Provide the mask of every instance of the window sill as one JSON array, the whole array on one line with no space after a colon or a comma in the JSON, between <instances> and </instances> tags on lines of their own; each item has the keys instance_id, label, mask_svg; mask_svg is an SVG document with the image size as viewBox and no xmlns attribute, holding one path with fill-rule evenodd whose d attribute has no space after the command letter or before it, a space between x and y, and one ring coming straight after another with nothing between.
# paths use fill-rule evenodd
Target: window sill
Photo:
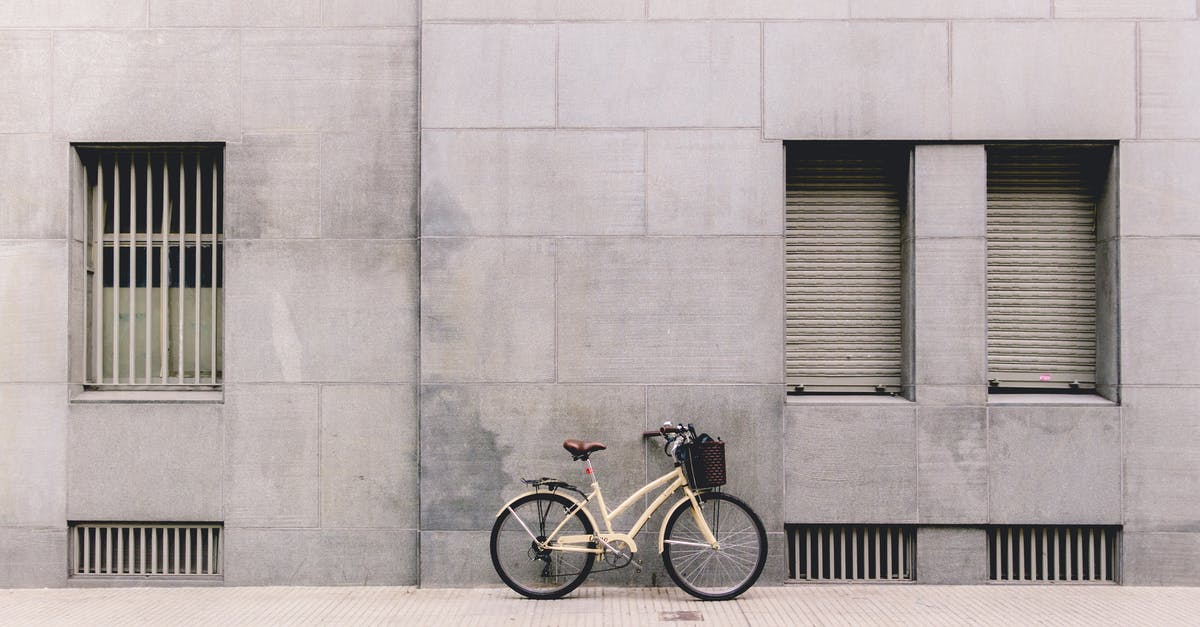
<instances>
[{"instance_id":1,"label":"window sill","mask_svg":"<svg viewBox=\"0 0 1200 627\"><path fill-rule=\"evenodd\" d=\"M884 396L871 394L853 395L830 395L812 394L810 395L790 395L786 397L786 404L791 405L901 405L912 404L909 400L899 396Z\"/></svg>"},{"instance_id":2,"label":"window sill","mask_svg":"<svg viewBox=\"0 0 1200 627\"><path fill-rule=\"evenodd\" d=\"M1119 404L1097 394L1063 394L1043 393L1013 394L999 394L989 393L987 401L988 405L1005 406L1039 405L1072 406L1106 406L1115 407Z\"/></svg>"},{"instance_id":3,"label":"window sill","mask_svg":"<svg viewBox=\"0 0 1200 627\"><path fill-rule=\"evenodd\" d=\"M186 403L205 404L218 404L223 403L223 392L207 390L201 391L177 391L131 390L127 391L111 390L84 390L75 394L71 399L72 403L89 404L93 403L124 404L137 404L141 403L150 404L182 404Z\"/></svg>"}]
</instances>

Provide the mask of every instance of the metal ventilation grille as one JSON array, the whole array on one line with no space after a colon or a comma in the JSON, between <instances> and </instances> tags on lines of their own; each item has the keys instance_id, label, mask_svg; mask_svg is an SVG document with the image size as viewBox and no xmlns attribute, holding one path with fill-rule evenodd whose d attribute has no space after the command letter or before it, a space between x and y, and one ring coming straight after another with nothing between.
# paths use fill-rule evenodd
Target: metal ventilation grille
<instances>
[{"instance_id":1,"label":"metal ventilation grille","mask_svg":"<svg viewBox=\"0 0 1200 627\"><path fill-rule=\"evenodd\" d=\"M913 579L915 556L915 528L900 526L875 526L843 525L825 526L789 525L789 575L791 579L812 581L825 580L903 581Z\"/></svg>"},{"instance_id":2,"label":"metal ventilation grille","mask_svg":"<svg viewBox=\"0 0 1200 627\"><path fill-rule=\"evenodd\" d=\"M1112 149L1049 147L993 147L988 150L987 262L988 374L994 386L1025 387L1096 387L1096 207Z\"/></svg>"},{"instance_id":3,"label":"metal ventilation grille","mask_svg":"<svg viewBox=\"0 0 1200 627\"><path fill-rule=\"evenodd\" d=\"M1002 526L988 529L990 579L996 581L1116 582L1117 565L1115 561L1119 529L1115 527L1097 526Z\"/></svg>"},{"instance_id":4,"label":"metal ventilation grille","mask_svg":"<svg viewBox=\"0 0 1200 627\"><path fill-rule=\"evenodd\" d=\"M127 523L75 523L70 526L70 572L72 577L120 577L139 576L172 577L217 576L222 575L222 524L165 524L143 525Z\"/></svg>"},{"instance_id":5,"label":"metal ventilation grille","mask_svg":"<svg viewBox=\"0 0 1200 627\"><path fill-rule=\"evenodd\" d=\"M804 391L897 391L901 382L902 294L901 210L907 154L891 149L873 147L853 149L794 148L788 152L786 232L786 291L787 297L786 382Z\"/></svg>"}]
</instances>

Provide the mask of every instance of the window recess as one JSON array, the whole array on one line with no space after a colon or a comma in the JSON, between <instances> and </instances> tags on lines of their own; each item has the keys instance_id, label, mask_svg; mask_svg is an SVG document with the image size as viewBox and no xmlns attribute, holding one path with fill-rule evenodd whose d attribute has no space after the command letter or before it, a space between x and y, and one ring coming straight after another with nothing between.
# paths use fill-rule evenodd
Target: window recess
<instances>
[{"instance_id":1,"label":"window recess","mask_svg":"<svg viewBox=\"0 0 1200 627\"><path fill-rule=\"evenodd\" d=\"M1027 388L1091 390L1097 386L1097 210L1106 180L1112 148L1105 146L993 146L988 148L987 285L988 380L993 391Z\"/></svg>"},{"instance_id":2,"label":"window recess","mask_svg":"<svg viewBox=\"0 0 1200 627\"><path fill-rule=\"evenodd\" d=\"M84 171L82 197L86 207L88 243L87 266L87 363L85 383L91 389L214 389L220 386L222 375L223 255L223 148L216 145L147 145L143 146L76 146Z\"/></svg>"},{"instance_id":3,"label":"window recess","mask_svg":"<svg viewBox=\"0 0 1200 627\"><path fill-rule=\"evenodd\" d=\"M795 144L787 148L786 267L786 381L792 392L894 393L900 391L903 335L902 238L908 148L875 144L856 146Z\"/></svg>"}]
</instances>

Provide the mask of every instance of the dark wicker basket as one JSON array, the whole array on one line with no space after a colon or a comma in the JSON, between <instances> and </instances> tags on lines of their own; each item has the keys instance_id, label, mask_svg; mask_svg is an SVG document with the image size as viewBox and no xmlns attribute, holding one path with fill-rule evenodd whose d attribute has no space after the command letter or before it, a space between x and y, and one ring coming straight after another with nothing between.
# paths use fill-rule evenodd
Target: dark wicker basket
<instances>
[{"instance_id":1,"label":"dark wicker basket","mask_svg":"<svg viewBox=\"0 0 1200 627\"><path fill-rule=\"evenodd\" d=\"M724 442L717 440L698 442L688 445L681 462L683 468L689 484L694 489L707 489L721 486L726 483L726 471Z\"/></svg>"}]
</instances>

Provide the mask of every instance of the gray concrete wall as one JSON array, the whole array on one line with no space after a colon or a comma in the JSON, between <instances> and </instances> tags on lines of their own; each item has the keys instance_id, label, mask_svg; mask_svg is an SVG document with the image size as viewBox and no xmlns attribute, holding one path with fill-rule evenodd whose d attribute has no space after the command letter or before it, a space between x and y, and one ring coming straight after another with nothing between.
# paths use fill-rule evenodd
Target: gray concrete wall
<instances>
[{"instance_id":1,"label":"gray concrete wall","mask_svg":"<svg viewBox=\"0 0 1200 627\"><path fill-rule=\"evenodd\" d=\"M226 584L412 584L417 582L417 463L418 263L417 6L415 2L67 2L0 7L0 274L0 586L65 585L68 520L224 521L226 529ZM70 204L74 157L71 142L210 141L226 143L226 227L225 384L223 403L87 403L71 400L82 380L81 290L83 212Z\"/></svg>"},{"instance_id":2,"label":"gray concrete wall","mask_svg":"<svg viewBox=\"0 0 1200 627\"><path fill-rule=\"evenodd\" d=\"M584 480L558 443L566 437L597 438L611 446L594 461L614 497L669 467L637 434L666 420L693 422L730 442L730 487L758 508L773 535L767 583L785 579L783 528L788 523L890 523L918 525L918 579L930 582L977 581L985 555L982 524L1123 524L1123 580L1130 583L1200 583L1200 421L1200 339L1193 324L1200 297L1200 200L1200 23L1192 0L839 1L792 2L384 0L61 2L0 7L0 301L0 574L0 586L65 585L66 525L71 520L222 520L227 527L226 584L497 584L485 552L492 514L526 475ZM143 405L81 403L83 214L71 201L78 177L71 142L215 141L226 143L226 369L223 402ZM786 397L783 372L784 140L914 141L906 295L910 399ZM1101 227L1103 391L1106 397L989 398L986 385L985 143L1000 140L1099 140L1119 142ZM621 571L598 578L604 584L663 580L650 551L643 574Z\"/></svg>"},{"instance_id":3,"label":"gray concrete wall","mask_svg":"<svg viewBox=\"0 0 1200 627\"><path fill-rule=\"evenodd\" d=\"M1200 35L1192 2L826 2L504 3L430 0L422 13L422 543L423 584L496 583L493 574L428 567L453 547L483 547L489 520L460 512L473 495L516 492L518 476L576 473L556 444L565 436L608 439L615 450L596 456L601 476L654 474L662 460L634 438L636 425L690 419L726 436L735 452L734 490L744 492L778 534L786 523L893 523L919 525L921 581L979 581L986 576L985 524L1125 523L1127 582L1200 582L1193 547L1199 519L1186 496L1200 467L1190 393L1197 352L1185 315L1200 293L1193 280L1196 131L1200 86L1189 51ZM786 397L782 373L783 140L914 141L907 326L913 399ZM989 397L986 381L986 143L1005 140L1101 140L1121 143L1101 212L1100 376L1105 397ZM634 487L629 480L613 478L612 492ZM445 439L471 443L459 450L436 442Z\"/></svg>"}]
</instances>

